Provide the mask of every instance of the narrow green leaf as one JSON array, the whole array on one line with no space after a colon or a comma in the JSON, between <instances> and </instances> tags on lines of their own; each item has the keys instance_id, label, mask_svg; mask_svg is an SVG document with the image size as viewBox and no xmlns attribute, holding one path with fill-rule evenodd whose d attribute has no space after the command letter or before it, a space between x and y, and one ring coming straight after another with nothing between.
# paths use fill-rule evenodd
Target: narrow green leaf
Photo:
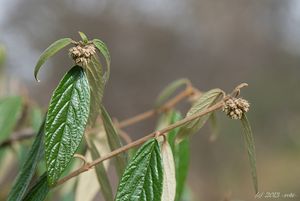
<instances>
[{"instance_id":1,"label":"narrow green leaf","mask_svg":"<svg viewBox=\"0 0 300 201\"><path fill-rule=\"evenodd\" d=\"M91 61L87 66L86 70L85 70L88 80L90 88L91 97L90 104L90 112L88 124L93 126L98 116L101 112L101 107L105 84L103 77L102 66L97 57L93 56Z\"/></svg>"},{"instance_id":2,"label":"narrow green leaf","mask_svg":"<svg viewBox=\"0 0 300 201\"><path fill-rule=\"evenodd\" d=\"M41 155L42 155L43 149L44 128L44 123L43 123L34 141L30 151L29 152L26 157L25 162L22 167L15 181L11 191L8 196L8 201L22 200L25 194L26 190L27 190L32 179L34 175L35 170Z\"/></svg>"},{"instance_id":3,"label":"narrow green leaf","mask_svg":"<svg viewBox=\"0 0 300 201\"><path fill-rule=\"evenodd\" d=\"M22 102L21 97L15 96L11 96L13 97L7 97L0 100L0 141L5 140L13 130L20 116L22 109Z\"/></svg>"},{"instance_id":4,"label":"narrow green leaf","mask_svg":"<svg viewBox=\"0 0 300 201\"><path fill-rule=\"evenodd\" d=\"M71 43L72 39L68 38L63 38L61 39L60 39L51 44L41 55L35 67L34 71L34 75L36 80L39 81L37 77L37 75L39 71L42 66L46 61L47 60L52 56L57 53L57 52Z\"/></svg>"},{"instance_id":5,"label":"narrow green leaf","mask_svg":"<svg viewBox=\"0 0 300 201\"><path fill-rule=\"evenodd\" d=\"M175 201L180 201L182 197L182 195L186 186L186 179L188 174L189 160L190 156L189 141L187 138L182 140L179 144L175 143L176 136L179 132L179 128L176 128L172 130L167 134L168 140L168 141L172 150L175 162L175 166L176 170L175 169L176 181L176 194ZM182 117L180 113L176 111L170 111L161 117L161 120L165 122L160 124L164 124L163 128L178 121L182 119Z\"/></svg>"},{"instance_id":6,"label":"narrow green leaf","mask_svg":"<svg viewBox=\"0 0 300 201\"><path fill-rule=\"evenodd\" d=\"M74 66L63 78L54 92L51 99L49 109L46 120L45 133L45 152L48 177L48 182L50 185L54 184L68 165L79 145L82 139L89 113L90 94L88 81L82 68L78 66Z\"/></svg>"},{"instance_id":7,"label":"narrow green leaf","mask_svg":"<svg viewBox=\"0 0 300 201\"><path fill-rule=\"evenodd\" d=\"M109 51L105 43L102 41L98 39L94 39L93 42L93 43L96 47L101 53L104 57L106 61L107 71L105 75L105 82L107 82L110 75L110 67L111 59Z\"/></svg>"},{"instance_id":8,"label":"narrow green leaf","mask_svg":"<svg viewBox=\"0 0 300 201\"><path fill-rule=\"evenodd\" d=\"M49 188L47 182L47 175L48 174L44 173L33 186L26 195L24 199L21 201L41 201L45 200L46 197L50 189Z\"/></svg>"},{"instance_id":9,"label":"narrow green leaf","mask_svg":"<svg viewBox=\"0 0 300 201\"><path fill-rule=\"evenodd\" d=\"M244 113L241 120L244 131L243 134L245 141L250 164L252 178L255 191L256 194L258 191L258 184L256 168L256 160L255 147L254 140L250 124L245 114Z\"/></svg>"},{"instance_id":10,"label":"narrow green leaf","mask_svg":"<svg viewBox=\"0 0 300 201\"><path fill-rule=\"evenodd\" d=\"M103 164L101 163L95 167L95 172L96 170L98 180L100 184L103 195L106 201L113 201L113 195L111 185L107 175L106 170ZM92 141L90 141L91 147L90 149L93 160L94 160L101 157L100 153L98 151L96 146L95 145Z\"/></svg>"},{"instance_id":11,"label":"narrow green leaf","mask_svg":"<svg viewBox=\"0 0 300 201\"><path fill-rule=\"evenodd\" d=\"M127 167L122 177L118 188L116 197L114 201L160 201L161 199L162 191L163 175L162 160L160 154L160 150L159 145L156 139L151 139L142 146Z\"/></svg>"},{"instance_id":12,"label":"narrow green leaf","mask_svg":"<svg viewBox=\"0 0 300 201\"><path fill-rule=\"evenodd\" d=\"M199 98L187 113L186 117L193 115L197 113L205 110L215 103L215 101L222 95L223 91L220 89L213 89L203 94L199 97ZM176 138L176 142L178 143L186 137L197 132L200 128L202 128L208 119L211 113L205 115L182 126Z\"/></svg>"},{"instance_id":13,"label":"narrow green leaf","mask_svg":"<svg viewBox=\"0 0 300 201\"><path fill-rule=\"evenodd\" d=\"M78 31L80 32L78 32L80 36L81 37L83 42L86 43L88 43L88 39L86 35L82 32Z\"/></svg>"},{"instance_id":14,"label":"narrow green leaf","mask_svg":"<svg viewBox=\"0 0 300 201\"><path fill-rule=\"evenodd\" d=\"M103 105L101 109L102 113L102 118L104 126L107 135L108 143L109 141L110 148L112 151L121 147L122 147L121 139L117 133L116 129L115 129L112 121L108 113L104 107ZM126 168L127 162L128 157L126 153L121 153L115 157L115 164L118 175L121 177L123 173L125 168Z\"/></svg>"},{"instance_id":15,"label":"narrow green leaf","mask_svg":"<svg viewBox=\"0 0 300 201\"><path fill-rule=\"evenodd\" d=\"M167 140L165 141L164 141L161 148L161 152L163 164L163 182L162 201L173 201L175 200L176 192L176 181L175 168L175 164L173 154L170 146Z\"/></svg>"},{"instance_id":16,"label":"narrow green leaf","mask_svg":"<svg viewBox=\"0 0 300 201\"><path fill-rule=\"evenodd\" d=\"M176 150L174 154L175 158L176 176L176 196L175 200L177 201L181 200L182 195L186 186L186 181L188 173L189 168L190 154L190 150L189 139L185 139L180 142L180 143L176 145Z\"/></svg>"},{"instance_id":17,"label":"narrow green leaf","mask_svg":"<svg viewBox=\"0 0 300 201\"><path fill-rule=\"evenodd\" d=\"M170 98L177 89L183 86L188 84L190 81L187 79L179 79L172 82L168 85L167 86L158 96L155 103L155 107L160 107L166 100Z\"/></svg>"}]
</instances>

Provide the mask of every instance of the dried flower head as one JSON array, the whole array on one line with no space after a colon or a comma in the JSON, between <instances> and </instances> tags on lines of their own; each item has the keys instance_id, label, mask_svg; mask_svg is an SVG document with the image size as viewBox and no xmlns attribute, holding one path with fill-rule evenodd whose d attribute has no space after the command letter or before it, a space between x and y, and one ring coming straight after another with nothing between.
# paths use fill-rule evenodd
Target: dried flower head
<instances>
[{"instance_id":1,"label":"dried flower head","mask_svg":"<svg viewBox=\"0 0 300 201\"><path fill-rule=\"evenodd\" d=\"M249 110L250 105L248 101L244 99L240 98L235 98L233 97L225 101L224 105L222 110L226 113L226 115L230 117L232 119L241 119L244 113L248 112Z\"/></svg>"},{"instance_id":2,"label":"dried flower head","mask_svg":"<svg viewBox=\"0 0 300 201\"><path fill-rule=\"evenodd\" d=\"M81 65L86 65L90 62L91 58L96 52L96 50L93 44L91 44L83 45L79 43L79 44L74 47L70 48L69 51L69 55L72 57L76 64Z\"/></svg>"}]
</instances>

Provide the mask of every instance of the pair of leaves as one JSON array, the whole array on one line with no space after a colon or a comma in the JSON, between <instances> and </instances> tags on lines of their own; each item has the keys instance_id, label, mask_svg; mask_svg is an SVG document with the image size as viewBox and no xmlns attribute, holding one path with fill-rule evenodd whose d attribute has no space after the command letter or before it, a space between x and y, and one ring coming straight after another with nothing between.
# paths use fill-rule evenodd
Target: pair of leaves
<instances>
[{"instance_id":1,"label":"pair of leaves","mask_svg":"<svg viewBox=\"0 0 300 201\"><path fill-rule=\"evenodd\" d=\"M51 99L45 125L45 153L48 176L48 183L51 185L55 183L70 162L82 139L89 113L90 94L88 81L82 68L78 66L74 66L63 78L55 90Z\"/></svg>"},{"instance_id":2,"label":"pair of leaves","mask_svg":"<svg viewBox=\"0 0 300 201\"><path fill-rule=\"evenodd\" d=\"M214 104L217 99L224 93L221 89L213 89L209 91L202 94L196 101L188 112L186 116L187 117L203 111L205 110ZM203 127L203 126L209 118L211 114L212 113L209 113L190 122L189 122L183 126L181 128L178 135L177 134L176 141L177 143L181 142L184 138L196 132L201 128Z\"/></svg>"},{"instance_id":3,"label":"pair of leaves","mask_svg":"<svg viewBox=\"0 0 300 201\"><path fill-rule=\"evenodd\" d=\"M154 200L161 201L163 176L162 162L159 145L157 139L151 139L142 146L138 151L135 156L129 164L126 169L123 175L119 184L115 201L138 201L143 200L147 201Z\"/></svg>"},{"instance_id":4,"label":"pair of leaves","mask_svg":"<svg viewBox=\"0 0 300 201\"><path fill-rule=\"evenodd\" d=\"M61 39L60 39L51 44L41 55L35 67L34 72L35 79L39 81L37 77L39 71L42 66L48 59L54 55L59 51L73 42L71 38L63 38ZM105 58L107 65L107 71L106 80L108 80L110 72L110 63L111 61L109 52L107 47L105 43L102 41L98 39L95 39L92 41L95 46ZM79 32L80 35L83 40L84 43L88 43L88 39L84 33L83 32Z\"/></svg>"},{"instance_id":5,"label":"pair of leaves","mask_svg":"<svg viewBox=\"0 0 300 201\"><path fill-rule=\"evenodd\" d=\"M44 123L43 123L34 141L31 149L27 155L25 162L21 169L19 174L18 175L10 193L9 192L8 201L22 200L27 190L34 175L38 161L40 160L40 157L43 153L43 149L44 129Z\"/></svg>"}]
</instances>

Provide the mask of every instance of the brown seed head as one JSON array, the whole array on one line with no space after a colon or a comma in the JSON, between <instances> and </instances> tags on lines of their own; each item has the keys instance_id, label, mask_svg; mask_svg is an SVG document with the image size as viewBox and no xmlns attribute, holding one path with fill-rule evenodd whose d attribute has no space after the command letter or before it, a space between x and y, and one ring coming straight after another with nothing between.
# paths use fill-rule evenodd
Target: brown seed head
<instances>
[{"instance_id":1,"label":"brown seed head","mask_svg":"<svg viewBox=\"0 0 300 201\"><path fill-rule=\"evenodd\" d=\"M84 45L80 44L76 45L76 46L69 49L69 55L72 57L76 64L81 65L86 65L90 62L91 58L96 52L96 50L93 44Z\"/></svg>"},{"instance_id":2,"label":"brown seed head","mask_svg":"<svg viewBox=\"0 0 300 201\"><path fill-rule=\"evenodd\" d=\"M226 114L228 116L232 119L241 119L244 113L248 112L249 110L250 105L248 101L244 99L240 98L236 98L232 97L224 102L224 105L222 109Z\"/></svg>"}]
</instances>

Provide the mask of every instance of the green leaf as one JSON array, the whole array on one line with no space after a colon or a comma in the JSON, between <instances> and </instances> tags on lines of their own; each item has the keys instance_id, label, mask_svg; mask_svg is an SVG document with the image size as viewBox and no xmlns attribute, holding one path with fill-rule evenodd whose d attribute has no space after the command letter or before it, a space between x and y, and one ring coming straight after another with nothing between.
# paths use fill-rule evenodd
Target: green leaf
<instances>
[{"instance_id":1,"label":"green leaf","mask_svg":"<svg viewBox=\"0 0 300 201\"><path fill-rule=\"evenodd\" d=\"M158 96L155 103L155 107L160 107L166 100L170 98L177 89L183 86L188 84L190 81L187 79L179 79L172 82L168 85L167 86Z\"/></svg>"},{"instance_id":2,"label":"green leaf","mask_svg":"<svg viewBox=\"0 0 300 201\"><path fill-rule=\"evenodd\" d=\"M27 190L32 179L34 175L38 161L39 161L43 151L44 128L44 123L43 123L34 141L30 151L29 152L26 157L25 163L23 165L15 181L11 191L8 197L8 201L22 200L25 194L26 190Z\"/></svg>"},{"instance_id":3,"label":"green leaf","mask_svg":"<svg viewBox=\"0 0 300 201\"><path fill-rule=\"evenodd\" d=\"M176 145L176 150L174 153L175 158L176 176L176 196L175 200L177 201L181 200L182 195L186 186L186 179L188 174L190 157L190 149L189 140L187 139L185 139L180 142L180 143Z\"/></svg>"},{"instance_id":4,"label":"green leaf","mask_svg":"<svg viewBox=\"0 0 300 201\"><path fill-rule=\"evenodd\" d=\"M110 147L112 151L121 147L122 147L121 139L117 133L116 129L115 129L112 121L108 113L104 107L103 105L101 109L102 113L102 118L107 137ZM115 164L118 175L121 177L127 164L127 159L128 157L126 153L121 153L115 157Z\"/></svg>"},{"instance_id":5,"label":"green leaf","mask_svg":"<svg viewBox=\"0 0 300 201\"><path fill-rule=\"evenodd\" d=\"M17 122L20 117L20 115L22 111L22 102L21 97L15 96L11 96L13 97L7 97L0 100L0 141L5 140L11 133L16 125Z\"/></svg>"},{"instance_id":6,"label":"green leaf","mask_svg":"<svg viewBox=\"0 0 300 201\"><path fill-rule=\"evenodd\" d=\"M256 158L255 149L254 140L250 124L245 114L244 113L241 120L244 131L243 134L245 141L250 164L252 178L255 191L256 194L258 191L258 185L256 167Z\"/></svg>"},{"instance_id":7,"label":"green leaf","mask_svg":"<svg viewBox=\"0 0 300 201\"><path fill-rule=\"evenodd\" d=\"M203 111L205 110L214 104L217 99L224 93L221 89L213 89L209 91L202 94L192 107L191 107L186 116L187 117ZM211 113L209 113L190 122L189 122L183 126L181 128L176 138L176 142L178 143L186 137L197 132L206 122L208 120Z\"/></svg>"},{"instance_id":8,"label":"green leaf","mask_svg":"<svg viewBox=\"0 0 300 201\"><path fill-rule=\"evenodd\" d=\"M163 177L162 160L160 154L160 150L159 145L156 139L151 139L142 146L127 167L120 182L115 200L118 201L157 201L161 200L162 190Z\"/></svg>"},{"instance_id":9,"label":"green leaf","mask_svg":"<svg viewBox=\"0 0 300 201\"><path fill-rule=\"evenodd\" d=\"M104 91L105 83L103 79L103 75L101 63L99 61L97 57L93 56L91 61L87 66L86 70L85 70L88 80L90 88L91 97L90 106L90 112L88 124L93 126L98 116L101 112L101 108L103 95Z\"/></svg>"},{"instance_id":10,"label":"green leaf","mask_svg":"<svg viewBox=\"0 0 300 201\"><path fill-rule=\"evenodd\" d=\"M37 77L37 75L39 71L42 66L46 61L47 60L52 56L57 53L57 52L71 43L72 39L68 38L63 38L61 39L60 39L51 44L41 55L35 67L34 71L34 75L36 80L39 81Z\"/></svg>"},{"instance_id":11,"label":"green leaf","mask_svg":"<svg viewBox=\"0 0 300 201\"><path fill-rule=\"evenodd\" d=\"M111 59L109 51L105 43L102 41L98 39L94 39L93 42L93 43L100 52L104 57L106 61L107 71L105 75L105 82L107 82L110 75L110 67Z\"/></svg>"},{"instance_id":12,"label":"green leaf","mask_svg":"<svg viewBox=\"0 0 300 201\"><path fill-rule=\"evenodd\" d=\"M162 201L174 201L176 194L176 181L175 168L175 164L173 155L172 150L167 140L165 141L164 141L161 148L161 152L163 164L163 186L162 197Z\"/></svg>"},{"instance_id":13,"label":"green leaf","mask_svg":"<svg viewBox=\"0 0 300 201\"><path fill-rule=\"evenodd\" d=\"M49 188L47 182L47 175L46 173L42 175L29 191L26 195L24 199L21 201L41 201L45 200L46 197L50 189Z\"/></svg>"},{"instance_id":14,"label":"green leaf","mask_svg":"<svg viewBox=\"0 0 300 201\"><path fill-rule=\"evenodd\" d=\"M78 31L80 32L78 32L80 36L85 44L88 43L88 39L86 35L82 32Z\"/></svg>"},{"instance_id":15,"label":"green leaf","mask_svg":"<svg viewBox=\"0 0 300 201\"><path fill-rule=\"evenodd\" d=\"M88 82L84 72L82 68L78 66L74 66L63 78L54 92L52 96L46 120L45 133L45 153L48 176L48 183L51 185L55 183L67 166L72 158L80 143L87 123L89 112L90 94Z\"/></svg>"},{"instance_id":16,"label":"green leaf","mask_svg":"<svg viewBox=\"0 0 300 201\"><path fill-rule=\"evenodd\" d=\"M103 164L103 162L95 167L95 172L96 170L98 180L100 184L103 195L106 201L113 201L113 195L111 185L107 175L106 170ZM93 160L94 160L101 157L100 153L98 152L97 148L93 142L91 141L90 140L91 147L90 149Z\"/></svg>"},{"instance_id":17,"label":"green leaf","mask_svg":"<svg viewBox=\"0 0 300 201\"><path fill-rule=\"evenodd\" d=\"M182 140L179 144L175 143L176 136L179 132L179 128L176 128L172 130L167 134L168 141L172 150L175 162L176 188L176 194L175 201L177 201L181 200L182 196L183 193L186 186L186 179L188 174L189 160L190 156L189 141L187 138ZM159 123L165 127L178 121L182 119L182 117L180 113L176 111L168 111L170 112L164 114L161 118L160 120L164 122Z\"/></svg>"}]
</instances>

